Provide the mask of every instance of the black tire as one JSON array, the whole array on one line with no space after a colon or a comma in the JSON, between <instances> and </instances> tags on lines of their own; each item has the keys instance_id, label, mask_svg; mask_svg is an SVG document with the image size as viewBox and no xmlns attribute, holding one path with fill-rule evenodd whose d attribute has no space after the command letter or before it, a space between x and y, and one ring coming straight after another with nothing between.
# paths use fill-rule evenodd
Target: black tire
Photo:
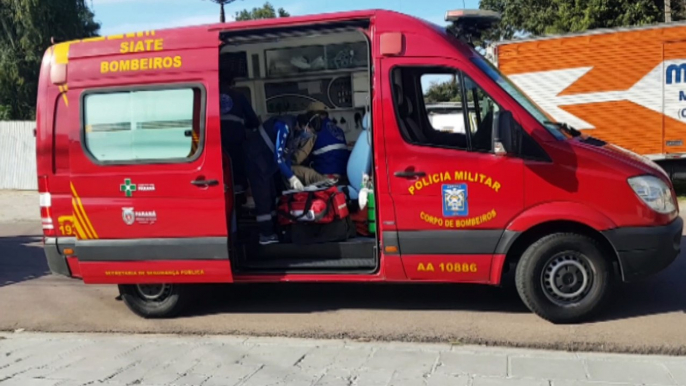
<instances>
[{"instance_id":1,"label":"black tire","mask_svg":"<svg viewBox=\"0 0 686 386\"><path fill-rule=\"evenodd\" d=\"M158 284L156 285L119 285L119 291L122 298L127 307L136 314L144 318L169 318L178 315L188 303L189 293L187 285L171 284Z\"/></svg>"},{"instance_id":2,"label":"black tire","mask_svg":"<svg viewBox=\"0 0 686 386\"><path fill-rule=\"evenodd\" d=\"M515 277L516 288L522 300L529 309L541 317L554 323L573 323L586 320L600 309L609 295L612 282L611 266L606 259L597 243L592 238L574 233L556 233L541 238L526 249L517 265Z\"/></svg>"}]
</instances>

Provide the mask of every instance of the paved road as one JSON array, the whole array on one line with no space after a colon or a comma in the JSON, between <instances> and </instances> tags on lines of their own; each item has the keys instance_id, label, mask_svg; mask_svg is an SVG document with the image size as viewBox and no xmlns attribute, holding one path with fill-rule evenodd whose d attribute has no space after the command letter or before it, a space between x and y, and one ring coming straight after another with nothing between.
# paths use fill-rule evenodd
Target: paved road
<instances>
[{"instance_id":1,"label":"paved road","mask_svg":"<svg viewBox=\"0 0 686 386\"><path fill-rule=\"evenodd\" d=\"M35 222L21 222L34 216L14 208L13 223L0 223L0 330L24 329L38 331L65 332L130 332L244 334L250 335L473 343L564 349L677 354L686 355L686 256L681 256L664 272L646 281L618 287L613 300L597 321L579 325L555 326L531 314L520 301L510 280L501 288L467 285L301 284L210 286L200 292L203 296L187 314L174 320L147 321L134 316L118 298L115 286L86 286L78 281L50 275L37 238L23 236L41 231Z\"/></svg>"},{"instance_id":2,"label":"paved road","mask_svg":"<svg viewBox=\"0 0 686 386\"><path fill-rule=\"evenodd\" d=\"M141 336L49 334L23 334L0 334L0 386L67 386L98 385L111 386L140 385L265 386L269 385L308 386L368 385L485 386L572 386L686 385L686 358L585 353L578 354L532 350L490 348L441 344L362 343L338 340L325 341L277 338Z\"/></svg>"}]
</instances>

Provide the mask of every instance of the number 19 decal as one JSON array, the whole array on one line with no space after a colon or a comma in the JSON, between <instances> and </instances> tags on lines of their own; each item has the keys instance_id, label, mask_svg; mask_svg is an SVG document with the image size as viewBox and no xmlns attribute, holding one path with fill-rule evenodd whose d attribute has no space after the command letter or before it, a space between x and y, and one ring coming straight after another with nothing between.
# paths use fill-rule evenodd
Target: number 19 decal
<instances>
[{"instance_id":1,"label":"number 19 decal","mask_svg":"<svg viewBox=\"0 0 686 386\"><path fill-rule=\"evenodd\" d=\"M59 224L59 228L61 235L66 236L74 236L74 231L73 216L60 216L58 219Z\"/></svg>"}]
</instances>

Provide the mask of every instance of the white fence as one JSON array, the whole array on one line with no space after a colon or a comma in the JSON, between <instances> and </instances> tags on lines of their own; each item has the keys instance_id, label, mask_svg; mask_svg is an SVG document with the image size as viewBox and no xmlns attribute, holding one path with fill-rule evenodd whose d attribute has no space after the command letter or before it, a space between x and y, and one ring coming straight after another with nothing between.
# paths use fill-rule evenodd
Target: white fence
<instances>
[{"instance_id":1,"label":"white fence","mask_svg":"<svg viewBox=\"0 0 686 386\"><path fill-rule=\"evenodd\" d=\"M0 190L37 190L36 152L35 139L33 133L36 123L32 121L0 121Z\"/></svg>"}]
</instances>

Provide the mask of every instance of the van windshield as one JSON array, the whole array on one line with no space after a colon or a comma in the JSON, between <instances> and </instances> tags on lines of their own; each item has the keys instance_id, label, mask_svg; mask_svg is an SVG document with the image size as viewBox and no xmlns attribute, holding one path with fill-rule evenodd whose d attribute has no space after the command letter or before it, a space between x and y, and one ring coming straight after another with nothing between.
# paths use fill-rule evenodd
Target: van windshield
<instances>
[{"instance_id":1,"label":"van windshield","mask_svg":"<svg viewBox=\"0 0 686 386\"><path fill-rule=\"evenodd\" d=\"M513 98L558 140L563 140L568 138L559 127L553 123L551 118L548 116L515 85L506 77L490 62L477 52L475 51L476 55L471 56L471 61L475 64Z\"/></svg>"}]
</instances>

